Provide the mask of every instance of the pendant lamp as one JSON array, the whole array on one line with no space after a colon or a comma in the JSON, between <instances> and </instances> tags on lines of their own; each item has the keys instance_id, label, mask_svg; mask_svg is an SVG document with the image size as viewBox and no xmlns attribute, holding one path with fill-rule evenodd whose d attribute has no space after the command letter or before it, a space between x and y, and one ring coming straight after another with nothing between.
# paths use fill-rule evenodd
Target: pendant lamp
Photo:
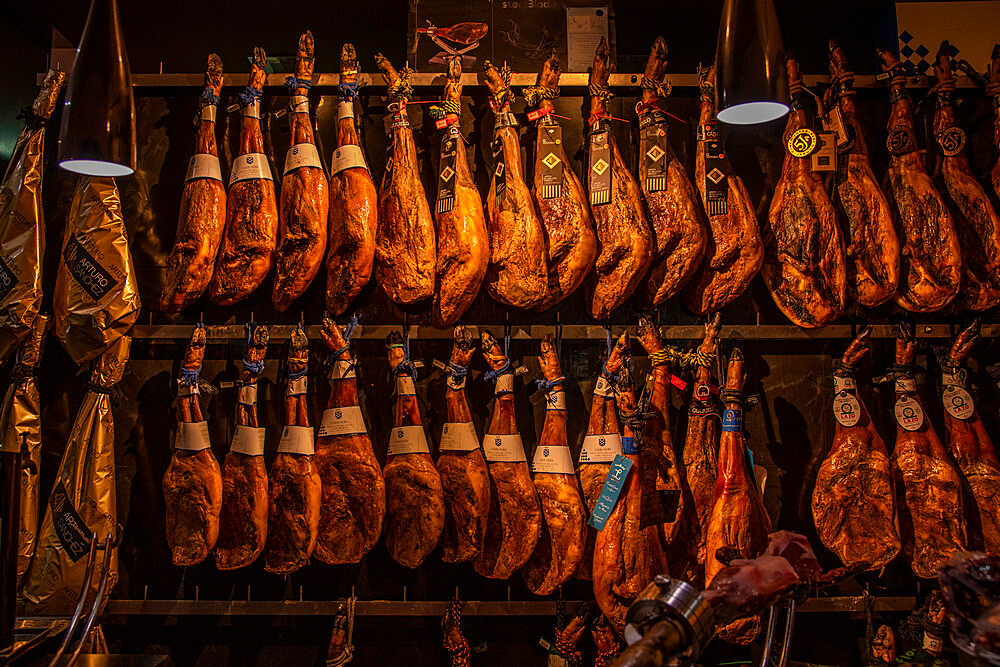
<instances>
[{"instance_id":1,"label":"pendant lamp","mask_svg":"<svg viewBox=\"0 0 1000 667\"><path fill-rule=\"evenodd\" d=\"M58 157L59 166L69 171L89 176L120 177L132 174L136 166L135 118L131 76L119 17L117 0L92 0L89 12L69 80L62 115Z\"/></svg>"},{"instance_id":2,"label":"pendant lamp","mask_svg":"<svg viewBox=\"0 0 1000 667\"><path fill-rule=\"evenodd\" d=\"M780 118L789 112L786 72L783 44L776 11L772 0L725 0L719 32L716 59L716 104L718 120L725 123L744 125L763 123Z\"/></svg>"}]
</instances>

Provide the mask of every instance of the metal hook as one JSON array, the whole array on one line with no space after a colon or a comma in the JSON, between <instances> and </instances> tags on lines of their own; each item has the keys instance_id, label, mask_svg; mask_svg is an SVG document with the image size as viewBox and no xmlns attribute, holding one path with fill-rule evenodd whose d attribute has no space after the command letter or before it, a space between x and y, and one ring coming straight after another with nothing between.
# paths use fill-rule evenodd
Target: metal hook
<instances>
[{"instance_id":1,"label":"metal hook","mask_svg":"<svg viewBox=\"0 0 1000 667\"><path fill-rule=\"evenodd\" d=\"M794 629L794 618L796 610L796 604L794 600L789 600L781 606L785 610L784 627L782 634L781 650L778 661L777 667L785 667L789 656ZM760 667L768 667L771 659L777 627L777 618L778 610L777 605L772 605L769 610L768 626L765 639L764 650L760 663Z\"/></svg>"}]
</instances>

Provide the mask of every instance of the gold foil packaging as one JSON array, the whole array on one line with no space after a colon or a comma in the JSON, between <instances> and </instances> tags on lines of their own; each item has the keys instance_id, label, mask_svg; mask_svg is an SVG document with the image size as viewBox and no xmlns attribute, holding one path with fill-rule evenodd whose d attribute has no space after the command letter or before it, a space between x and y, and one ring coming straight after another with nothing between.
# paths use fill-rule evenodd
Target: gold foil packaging
<instances>
[{"instance_id":1,"label":"gold foil packaging","mask_svg":"<svg viewBox=\"0 0 1000 667\"><path fill-rule=\"evenodd\" d=\"M117 536L116 491L114 442L115 436L111 405L108 394L121 378L128 359L131 337L122 335L94 364L90 379L90 389L84 398L71 431L47 505L35 552L23 590L24 597L29 604L29 614L50 615L68 615L72 613L83 585L91 537L95 532L99 543L110 535ZM117 548L111 556L111 570L105 600L118 579ZM95 575L89 583L92 593L96 593L99 578Z\"/></svg>"},{"instance_id":2,"label":"gold foil packaging","mask_svg":"<svg viewBox=\"0 0 1000 667\"><path fill-rule=\"evenodd\" d=\"M128 331L137 318L140 302L133 265L122 217L119 193L113 178L81 177L78 182L65 229L61 259L57 275L53 305L55 313L55 333L74 360L79 363L94 359Z\"/></svg>"},{"instance_id":3,"label":"gold foil packaging","mask_svg":"<svg viewBox=\"0 0 1000 667\"><path fill-rule=\"evenodd\" d=\"M34 549L39 520L39 473L41 453L40 414L40 404L38 390L33 376L40 357L42 345L49 321L47 316L40 315L35 318L32 334L22 345L17 361L10 374L10 382L0 408L0 450L20 455L20 513L19 517L17 574L19 582L26 572Z\"/></svg>"},{"instance_id":4,"label":"gold foil packaging","mask_svg":"<svg viewBox=\"0 0 1000 667\"><path fill-rule=\"evenodd\" d=\"M0 361L7 358L29 334L42 298L41 275L41 260L44 250L45 230L41 198L42 167L45 129L42 123L51 115L65 79L65 72L50 70L33 105L25 128L19 136L0 189Z\"/></svg>"}]
</instances>

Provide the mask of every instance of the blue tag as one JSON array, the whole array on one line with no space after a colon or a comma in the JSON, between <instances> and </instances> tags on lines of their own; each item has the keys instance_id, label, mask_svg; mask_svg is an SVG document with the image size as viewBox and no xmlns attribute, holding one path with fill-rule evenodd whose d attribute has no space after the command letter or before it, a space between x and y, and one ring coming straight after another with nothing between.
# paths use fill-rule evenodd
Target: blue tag
<instances>
[{"instance_id":1,"label":"blue tag","mask_svg":"<svg viewBox=\"0 0 1000 667\"><path fill-rule=\"evenodd\" d=\"M639 455L639 448L636 446L634 437L623 437L622 440L623 453L627 455Z\"/></svg>"},{"instance_id":2,"label":"blue tag","mask_svg":"<svg viewBox=\"0 0 1000 667\"><path fill-rule=\"evenodd\" d=\"M629 471L632 465L632 461L619 454L615 458L609 471L600 496L588 521L588 525L598 530L603 529L616 503L623 488Z\"/></svg>"},{"instance_id":3,"label":"blue tag","mask_svg":"<svg viewBox=\"0 0 1000 667\"><path fill-rule=\"evenodd\" d=\"M722 422L722 432L738 432L742 431L742 409L730 409L728 408L724 410Z\"/></svg>"}]
</instances>

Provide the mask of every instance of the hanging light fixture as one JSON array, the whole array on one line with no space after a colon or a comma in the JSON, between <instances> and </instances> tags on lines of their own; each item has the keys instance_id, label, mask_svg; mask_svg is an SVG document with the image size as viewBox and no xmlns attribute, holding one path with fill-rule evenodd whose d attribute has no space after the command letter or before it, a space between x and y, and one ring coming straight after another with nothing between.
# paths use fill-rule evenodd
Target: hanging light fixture
<instances>
[{"instance_id":1,"label":"hanging light fixture","mask_svg":"<svg viewBox=\"0 0 1000 667\"><path fill-rule=\"evenodd\" d=\"M131 76L119 18L117 0L92 0L87 19L70 76L64 104L59 142L58 161L60 167L69 171L90 176L119 177L132 174L136 166L135 118Z\"/></svg>"},{"instance_id":2,"label":"hanging light fixture","mask_svg":"<svg viewBox=\"0 0 1000 667\"><path fill-rule=\"evenodd\" d=\"M786 73L781 33L776 11L772 0L725 0L719 32L716 59L716 89L717 117L721 122L740 125L763 123L780 118L789 112Z\"/></svg>"}]
</instances>

